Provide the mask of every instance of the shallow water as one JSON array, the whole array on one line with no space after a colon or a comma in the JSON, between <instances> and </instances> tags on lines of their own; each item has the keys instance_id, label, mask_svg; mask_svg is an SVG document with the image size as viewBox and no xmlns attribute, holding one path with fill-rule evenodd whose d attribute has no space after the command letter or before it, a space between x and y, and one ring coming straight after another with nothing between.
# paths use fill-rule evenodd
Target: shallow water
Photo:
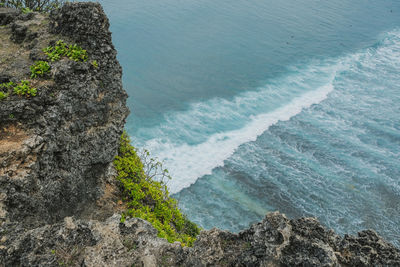
<instances>
[{"instance_id":1,"label":"shallow water","mask_svg":"<svg viewBox=\"0 0 400 267\"><path fill-rule=\"evenodd\" d=\"M152 1L123 0L118 2L100 1L110 17L114 40L124 72L124 85L130 96L128 103L132 111L127 123L127 128L137 146L147 148L156 156L163 160L174 178L169 184L184 211L196 222L205 228L216 227L237 231L260 219L269 211L279 210L290 217L315 216L324 224L341 233L352 233L365 228L373 228L390 241L400 245L400 89L400 2L395 0L370 1L358 0L343 0L321 1L316 0L256 1Z\"/></svg>"}]
</instances>

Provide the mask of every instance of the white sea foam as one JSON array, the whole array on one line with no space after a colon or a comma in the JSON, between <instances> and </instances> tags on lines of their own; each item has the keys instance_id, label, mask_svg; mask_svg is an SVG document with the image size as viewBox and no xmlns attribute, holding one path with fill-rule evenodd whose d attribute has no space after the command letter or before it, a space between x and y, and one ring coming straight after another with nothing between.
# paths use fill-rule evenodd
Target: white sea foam
<instances>
[{"instance_id":1,"label":"white sea foam","mask_svg":"<svg viewBox=\"0 0 400 267\"><path fill-rule=\"evenodd\" d=\"M165 115L164 123L152 128L142 128L141 132L147 134L147 138L140 141L139 145L151 151L154 156L163 161L173 177L169 184L170 192L175 193L192 184L200 177L211 173L213 169L224 164L224 160L231 156L240 145L254 140L271 126L279 121L285 121L298 114L304 109L323 101L334 88L334 81L337 73L343 70L348 70L362 58L372 52L385 55L388 48L393 53L398 47L393 45L393 38L397 42L400 35L398 30L390 33L378 51L369 50L338 59L313 62L304 67L293 67L288 76L271 81L263 88L253 91L246 92L230 100L218 98L192 104L188 110Z\"/></svg>"},{"instance_id":2,"label":"white sea foam","mask_svg":"<svg viewBox=\"0 0 400 267\"><path fill-rule=\"evenodd\" d=\"M232 155L237 148L242 144L248 142L253 141L272 125L278 122L287 120L299 113L305 108L309 107L324 100L333 89L331 82L313 91L309 91L300 96L293 99L287 104L274 110L271 112L250 117L247 124L243 128L211 135L206 141L196 145L192 145L184 144L178 145L168 142L164 143L159 139L153 139L146 142L145 147L154 153L155 156L164 161L174 179L168 184L172 193L177 192L195 182L197 178L211 173L212 169L223 165L225 159Z\"/></svg>"}]
</instances>

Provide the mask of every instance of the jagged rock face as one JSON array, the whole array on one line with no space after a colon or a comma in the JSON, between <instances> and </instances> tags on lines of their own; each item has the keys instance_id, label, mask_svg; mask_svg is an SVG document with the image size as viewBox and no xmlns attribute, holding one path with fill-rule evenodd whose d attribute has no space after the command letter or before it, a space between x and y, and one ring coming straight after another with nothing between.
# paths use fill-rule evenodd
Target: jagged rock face
<instances>
[{"instance_id":1,"label":"jagged rock face","mask_svg":"<svg viewBox=\"0 0 400 267\"><path fill-rule=\"evenodd\" d=\"M3 8L1 9L0 10L0 26L9 24L10 23L15 20L16 17L20 15L21 12L19 10L7 8Z\"/></svg>"},{"instance_id":2,"label":"jagged rock face","mask_svg":"<svg viewBox=\"0 0 400 267\"><path fill-rule=\"evenodd\" d=\"M234 234L216 229L201 232L193 248L182 248L179 243L170 244L164 239L157 238L157 232L149 223L140 219L132 219L120 224L120 216L115 215L104 222L76 220L70 217L65 218L64 222L39 228L25 232L17 229L6 235L0 247L0 263L9 266L54 266L58 265L77 266L234 266L400 266L400 251L386 242L373 231L366 231L359 233L358 237L351 236L339 237L335 233L324 228L315 219L307 218L292 220L287 219L284 215L277 213L269 213L263 221L238 234Z\"/></svg>"},{"instance_id":3,"label":"jagged rock face","mask_svg":"<svg viewBox=\"0 0 400 267\"><path fill-rule=\"evenodd\" d=\"M29 67L34 61L47 58L41 50L60 38L69 43L76 43L88 51L89 58L88 62L76 62L66 59L53 63L50 77L36 81L34 85L38 90L38 96L28 98L14 95L0 102L0 222L22 222L26 225L36 225L55 222L67 216L77 215L102 195L109 175L110 166L117 151L119 138L122 133L125 120L129 112L126 106L127 93L123 90L121 80L122 70L116 58L116 52L112 44L108 20L99 4L91 3L71 3L49 16L31 12L29 16L10 9L0 9L0 22L6 26L0 28L0 82L16 81L29 78ZM98 69L91 64L92 60L97 60Z\"/></svg>"}]
</instances>

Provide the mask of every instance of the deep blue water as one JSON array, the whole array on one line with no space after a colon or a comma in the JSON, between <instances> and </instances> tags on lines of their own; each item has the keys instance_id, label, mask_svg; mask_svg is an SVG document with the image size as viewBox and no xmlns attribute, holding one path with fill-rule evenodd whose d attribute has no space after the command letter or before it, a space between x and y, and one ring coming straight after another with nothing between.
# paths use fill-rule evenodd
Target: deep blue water
<instances>
[{"instance_id":1,"label":"deep blue water","mask_svg":"<svg viewBox=\"0 0 400 267\"><path fill-rule=\"evenodd\" d=\"M170 189L190 218L205 228L217 227L237 231L262 218L266 212L278 210L293 218L301 216L316 216L325 225L341 233L353 233L366 228L372 228L396 245L400 246L400 1L396 0L287 0L189 1L122 0L118 1L101 1L110 19L114 42L119 52L118 56L124 70L124 85L130 96L128 102L132 112L127 123L127 129L137 147L145 147L164 162L174 178L169 183Z\"/></svg>"}]
</instances>

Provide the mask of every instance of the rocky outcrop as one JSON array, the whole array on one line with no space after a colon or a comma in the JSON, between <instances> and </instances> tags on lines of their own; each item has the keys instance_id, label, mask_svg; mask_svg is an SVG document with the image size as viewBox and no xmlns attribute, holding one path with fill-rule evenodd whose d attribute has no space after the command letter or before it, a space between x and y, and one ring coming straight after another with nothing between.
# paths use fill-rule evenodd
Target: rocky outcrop
<instances>
[{"instance_id":1,"label":"rocky outcrop","mask_svg":"<svg viewBox=\"0 0 400 267\"><path fill-rule=\"evenodd\" d=\"M147 222L136 218L120 223L120 215L114 215L104 222L79 220L67 216L63 222L27 231L16 229L1 240L0 255L5 266L120 266L400 266L400 251L370 230L359 233L358 237L350 236L341 237L321 226L317 220L310 218L290 220L280 213L269 213L264 220L237 234L215 229L201 233L193 248L182 248L179 243L170 244L164 239L157 238L157 231Z\"/></svg>"},{"instance_id":2,"label":"rocky outcrop","mask_svg":"<svg viewBox=\"0 0 400 267\"><path fill-rule=\"evenodd\" d=\"M0 75L2 82L17 81L29 78L30 66L34 61L47 58L41 50L59 39L78 44L88 51L89 58L88 62L77 62L65 59L52 63L50 77L32 82L38 90L38 95L30 98L13 95L0 103L0 222L22 222L27 225L37 226L41 224L55 222L65 217L80 214L103 195L107 181L110 177L110 166L117 151L119 138L122 133L128 110L126 106L126 93L122 88L121 76L122 70L116 58L116 52L111 41L108 20L99 4L86 3L76 5L70 4L48 16L31 12L28 18L23 14L7 9L0 9L1 22L8 24L0 29L1 51ZM98 68L92 65L93 60L97 62Z\"/></svg>"},{"instance_id":3,"label":"rocky outcrop","mask_svg":"<svg viewBox=\"0 0 400 267\"><path fill-rule=\"evenodd\" d=\"M202 232L192 248L183 247L178 243L171 244L157 236L157 232L148 222L134 218L121 223L115 196L118 189L114 186L112 164L128 111L125 104L127 96L121 85L121 68L116 59L116 52L112 44L108 20L99 4L89 3L69 3L49 16L37 13L23 14L11 9L0 9L0 36L0 83L29 78L29 67L36 60L47 59L41 49L60 39L72 43L76 43L88 50L89 58L88 62L76 62L66 59L51 63L51 73L45 78L33 81L38 90L38 95L34 97L22 97L12 94L5 100L0 100L0 266L400 266L400 250L385 241L371 230L361 232L356 236L339 236L324 227L315 219L305 218L290 220L280 213L269 213L264 220L237 234L215 229Z\"/></svg>"}]
</instances>

